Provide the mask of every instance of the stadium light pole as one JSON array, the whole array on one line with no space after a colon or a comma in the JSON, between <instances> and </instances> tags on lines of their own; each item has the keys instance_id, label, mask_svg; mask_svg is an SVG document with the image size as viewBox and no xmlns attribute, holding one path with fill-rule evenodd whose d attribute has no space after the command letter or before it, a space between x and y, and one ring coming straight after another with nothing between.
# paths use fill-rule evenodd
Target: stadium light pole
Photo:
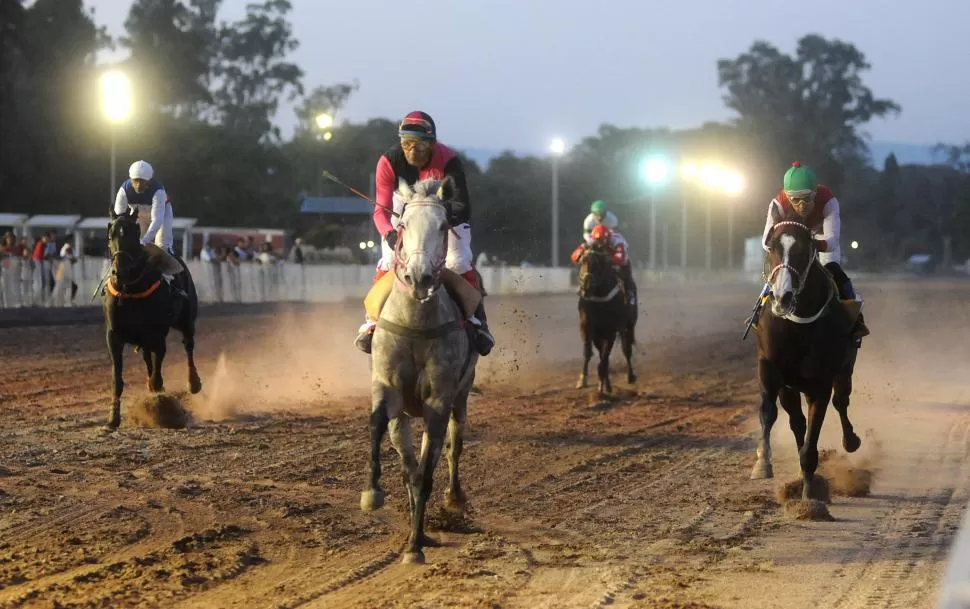
<instances>
[{"instance_id":1,"label":"stadium light pole","mask_svg":"<svg viewBox=\"0 0 970 609\"><path fill-rule=\"evenodd\" d=\"M688 210L687 183L691 182L696 179L698 172L698 166L694 163L688 162L681 165L681 174L682 180L680 189L681 203L681 221L680 266L684 271L687 267L688 239Z\"/></svg>"},{"instance_id":2,"label":"stadium light pole","mask_svg":"<svg viewBox=\"0 0 970 609\"><path fill-rule=\"evenodd\" d=\"M551 209L551 266L555 268L559 266L559 193L558 166L559 160L566 150L566 144L564 139L556 137L551 142L549 148L551 154L552 176Z\"/></svg>"},{"instance_id":3,"label":"stadium light pole","mask_svg":"<svg viewBox=\"0 0 970 609\"><path fill-rule=\"evenodd\" d=\"M656 189L668 181L670 170L670 163L661 157L653 157L645 161L643 168L644 175L649 187L650 225L650 235L649 268L655 269L657 261L657 216Z\"/></svg>"},{"instance_id":4,"label":"stadium light pole","mask_svg":"<svg viewBox=\"0 0 970 609\"><path fill-rule=\"evenodd\" d=\"M110 171L109 208L113 209L116 190L118 186L116 180L116 165L117 161L116 142L117 125L123 123L131 116L133 109L133 103L130 79L122 71L112 70L102 74L100 84L102 109L105 117L111 124L111 148Z\"/></svg>"},{"instance_id":5,"label":"stadium light pole","mask_svg":"<svg viewBox=\"0 0 970 609\"><path fill-rule=\"evenodd\" d=\"M728 269L734 269L734 222L735 206L741 193L743 192L745 183L742 175L735 171L728 171L723 175L722 188L723 192L731 198L731 203L728 209Z\"/></svg>"}]
</instances>

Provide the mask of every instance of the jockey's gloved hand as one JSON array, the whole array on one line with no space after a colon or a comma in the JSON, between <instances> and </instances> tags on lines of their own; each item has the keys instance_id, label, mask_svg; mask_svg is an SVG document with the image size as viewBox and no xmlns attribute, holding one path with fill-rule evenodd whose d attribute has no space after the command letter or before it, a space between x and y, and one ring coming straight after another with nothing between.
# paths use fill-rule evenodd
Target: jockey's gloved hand
<instances>
[{"instance_id":1,"label":"jockey's gloved hand","mask_svg":"<svg viewBox=\"0 0 970 609\"><path fill-rule=\"evenodd\" d=\"M466 215L467 206L463 202L457 201L449 201L445 203L447 220L452 227L456 226L465 222L464 218Z\"/></svg>"},{"instance_id":2,"label":"jockey's gloved hand","mask_svg":"<svg viewBox=\"0 0 970 609\"><path fill-rule=\"evenodd\" d=\"M398 234L396 230L391 230L386 234L385 239L389 247L393 250L395 249L398 238Z\"/></svg>"}]
</instances>

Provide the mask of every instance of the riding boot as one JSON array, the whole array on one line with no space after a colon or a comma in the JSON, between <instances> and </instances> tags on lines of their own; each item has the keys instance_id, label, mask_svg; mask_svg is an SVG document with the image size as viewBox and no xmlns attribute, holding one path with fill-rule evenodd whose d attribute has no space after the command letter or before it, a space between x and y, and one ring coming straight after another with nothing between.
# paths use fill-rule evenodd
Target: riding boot
<instances>
[{"instance_id":1,"label":"riding boot","mask_svg":"<svg viewBox=\"0 0 970 609\"><path fill-rule=\"evenodd\" d=\"M354 345L361 351L367 354L371 353L373 334L376 327L376 323L369 319L365 319L365 323L360 326Z\"/></svg>"},{"instance_id":2,"label":"riding boot","mask_svg":"<svg viewBox=\"0 0 970 609\"><path fill-rule=\"evenodd\" d=\"M474 315L469 320L476 328L476 346L478 353L482 356L487 356L495 345L495 339L491 334L487 324L487 319L484 307L484 299L479 304Z\"/></svg>"},{"instance_id":3,"label":"riding boot","mask_svg":"<svg viewBox=\"0 0 970 609\"><path fill-rule=\"evenodd\" d=\"M836 263L829 263L826 267L832 274L836 282L841 300L857 300L857 296L851 281L845 273L841 266ZM863 314L860 310L855 324L852 330L851 338L857 348L861 346L862 338L870 334L869 330L865 323Z\"/></svg>"}]
</instances>

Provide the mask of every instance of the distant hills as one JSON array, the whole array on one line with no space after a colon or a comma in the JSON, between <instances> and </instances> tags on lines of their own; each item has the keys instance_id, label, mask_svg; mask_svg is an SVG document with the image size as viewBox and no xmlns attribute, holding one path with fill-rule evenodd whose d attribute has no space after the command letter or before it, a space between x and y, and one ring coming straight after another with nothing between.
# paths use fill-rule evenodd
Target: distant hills
<instances>
[{"instance_id":1,"label":"distant hills","mask_svg":"<svg viewBox=\"0 0 970 609\"><path fill-rule=\"evenodd\" d=\"M891 153L895 153L898 161L902 165L930 165L944 160L933 154L933 145L898 142L875 141L870 143L870 150L873 165L881 169L884 159ZM455 146L467 156L475 161L482 169L486 168L490 160L502 154L504 150L496 149L474 148L464 148ZM514 153L520 156L529 154L536 155L545 155L542 150L513 150Z\"/></svg>"}]
</instances>

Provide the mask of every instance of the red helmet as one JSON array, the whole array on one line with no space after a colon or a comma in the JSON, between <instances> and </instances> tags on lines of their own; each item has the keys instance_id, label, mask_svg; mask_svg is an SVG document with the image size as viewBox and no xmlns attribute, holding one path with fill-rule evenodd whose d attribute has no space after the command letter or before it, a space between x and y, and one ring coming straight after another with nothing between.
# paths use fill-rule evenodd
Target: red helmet
<instances>
[{"instance_id":1,"label":"red helmet","mask_svg":"<svg viewBox=\"0 0 970 609\"><path fill-rule=\"evenodd\" d=\"M591 236L592 240L596 241L607 240L612 237L612 232L610 228L602 224L598 224L593 228L591 232Z\"/></svg>"}]
</instances>

